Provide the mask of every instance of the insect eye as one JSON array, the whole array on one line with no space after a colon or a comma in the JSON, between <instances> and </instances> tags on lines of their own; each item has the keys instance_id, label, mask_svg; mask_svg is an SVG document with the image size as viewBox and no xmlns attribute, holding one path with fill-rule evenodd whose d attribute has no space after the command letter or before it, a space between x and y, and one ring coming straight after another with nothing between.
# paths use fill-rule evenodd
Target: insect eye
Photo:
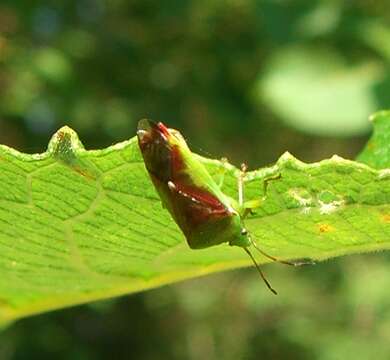
<instances>
[{"instance_id":1,"label":"insect eye","mask_svg":"<svg viewBox=\"0 0 390 360\"><path fill-rule=\"evenodd\" d=\"M241 231L241 235L245 236L245 235L249 234L248 233L247 229L242 229Z\"/></svg>"}]
</instances>

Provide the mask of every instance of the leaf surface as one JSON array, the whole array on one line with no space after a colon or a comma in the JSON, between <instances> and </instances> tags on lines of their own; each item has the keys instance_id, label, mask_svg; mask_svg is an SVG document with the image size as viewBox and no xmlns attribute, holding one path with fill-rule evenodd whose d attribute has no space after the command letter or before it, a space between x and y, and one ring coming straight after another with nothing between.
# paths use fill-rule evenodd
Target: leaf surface
<instances>
[{"instance_id":1,"label":"leaf surface","mask_svg":"<svg viewBox=\"0 0 390 360\"><path fill-rule=\"evenodd\" d=\"M4 323L36 313L138 291L218 271L251 265L250 260L240 248L223 245L201 250L190 250L183 236L162 205L147 175L135 138L102 150L86 151L73 131L65 126L54 135L46 153L31 155L23 154L5 146L0 146L0 321ZM306 258L319 260L342 255L390 248L390 170L382 167L389 167L389 156L385 162L381 155L389 153L390 116L386 113L373 125L378 125L373 138L375 151L369 146L359 158L371 166L335 157L313 164L304 164L286 152L274 166L247 173L245 192L246 200L263 197L263 179L271 175L282 174L281 179L270 183L267 197L258 212L247 219L246 224L264 251L283 259ZM223 191L233 197L237 196L236 182L240 171L228 163L199 157L218 182L224 174ZM269 262L264 257L258 256L259 263Z\"/></svg>"}]
</instances>

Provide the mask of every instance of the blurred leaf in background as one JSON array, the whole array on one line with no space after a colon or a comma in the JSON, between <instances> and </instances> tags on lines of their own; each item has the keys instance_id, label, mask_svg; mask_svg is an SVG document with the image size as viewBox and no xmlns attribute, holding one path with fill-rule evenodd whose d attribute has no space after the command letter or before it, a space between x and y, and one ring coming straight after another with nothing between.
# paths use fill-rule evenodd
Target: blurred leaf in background
<instances>
[{"instance_id":1,"label":"blurred leaf in background","mask_svg":"<svg viewBox=\"0 0 390 360\"><path fill-rule=\"evenodd\" d=\"M134 136L136 121L143 117L162 120L186 135L193 150L217 157L227 156L235 164L247 160L252 168L273 162L287 149L302 160L315 161L336 154L349 158L355 157L368 136L369 128L364 119L366 113L390 106L390 3L386 0L368 1L314 0L279 1L275 0L171 0L160 2L149 0L69 0L49 1L3 0L0 5L0 142L27 152L42 152L51 134L62 125L70 125L79 133L87 148L102 147ZM390 305L387 289L390 277L387 254L345 258L298 271L270 265L266 270L281 293L276 299L268 294L250 269L213 276L105 303L71 309L23 320L0 334L0 359L105 359L114 355L118 358L221 359L332 359L348 358L352 352L355 359L389 359Z\"/></svg>"},{"instance_id":2,"label":"blurred leaf in background","mask_svg":"<svg viewBox=\"0 0 390 360\"><path fill-rule=\"evenodd\" d=\"M338 55L327 49L291 48L287 48L275 53L270 61L269 69L259 80L257 95L277 114L289 125L301 131L319 135L350 136L367 133L369 126L367 119L370 114L377 110L378 106L372 89L385 74L378 65L366 63L353 67L345 65Z\"/></svg>"}]
</instances>

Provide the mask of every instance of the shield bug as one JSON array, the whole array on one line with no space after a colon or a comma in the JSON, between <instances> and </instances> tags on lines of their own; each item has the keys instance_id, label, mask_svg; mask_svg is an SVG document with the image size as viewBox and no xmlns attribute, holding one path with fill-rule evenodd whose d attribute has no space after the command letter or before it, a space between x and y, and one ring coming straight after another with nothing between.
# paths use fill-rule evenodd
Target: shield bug
<instances>
[{"instance_id":1,"label":"shield bug","mask_svg":"<svg viewBox=\"0 0 390 360\"><path fill-rule=\"evenodd\" d=\"M276 295L275 291L265 277L249 248L253 246L263 255L274 261L280 261L261 250L253 240L244 225L243 220L252 209L260 206L261 201L244 202L243 190L244 176L247 167L242 167L241 175L238 180L238 201L224 194L203 165L191 152L181 134L176 130L166 127L162 122L156 123L149 120L144 119L139 122L137 134L140 149L143 156L146 168L164 206L168 210L186 238L188 244L191 249L200 249L227 242L230 246L239 246L248 254L268 288ZM265 191L268 183L269 179L264 183ZM293 265L297 264L281 261L286 264Z\"/></svg>"}]
</instances>

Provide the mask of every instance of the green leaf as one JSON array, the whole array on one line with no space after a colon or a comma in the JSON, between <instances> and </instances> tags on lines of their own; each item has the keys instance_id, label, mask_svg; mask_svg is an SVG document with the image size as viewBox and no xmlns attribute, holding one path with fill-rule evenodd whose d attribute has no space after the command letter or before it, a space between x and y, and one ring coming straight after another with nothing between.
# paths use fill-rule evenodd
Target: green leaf
<instances>
[{"instance_id":1,"label":"green leaf","mask_svg":"<svg viewBox=\"0 0 390 360\"><path fill-rule=\"evenodd\" d=\"M374 131L373 135L366 145L365 149L362 152L358 157L357 160L362 162L374 168L379 169L389 168L390 166L390 111L381 111L374 114L370 117L370 121L374 122Z\"/></svg>"},{"instance_id":2,"label":"green leaf","mask_svg":"<svg viewBox=\"0 0 390 360\"><path fill-rule=\"evenodd\" d=\"M178 228L162 205L147 175L135 138L102 150L86 151L72 130L65 126L54 135L46 153L31 155L23 154L5 146L0 147L0 321L5 323L28 315L72 305L134 292L218 271L251 265L250 260L240 248L223 245L201 250L190 250ZM283 259L308 258L319 260L342 255L386 249L390 244L390 169L377 170L364 164L336 157L313 164L304 164L286 152L274 166L247 173L246 200L262 197L263 178L281 172L282 179L271 182L263 208L247 220L247 226L264 250ZM237 169L228 163L199 157L217 181L225 173L223 191L236 198ZM389 142L378 143L380 147L389 149ZM259 255L259 263L269 262ZM383 121L389 123L389 115Z\"/></svg>"},{"instance_id":3,"label":"green leaf","mask_svg":"<svg viewBox=\"0 0 390 360\"><path fill-rule=\"evenodd\" d=\"M375 96L374 87L384 76L383 68L379 63L369 62L350 67L341 55L329 48L311 48L295 46L277 51L270 59L265 71L259 78L255 90L255 97L261 106L267 106L288 125L304 132L320 135L347 136L361 134L370 130L366 118L379 108Z\"/></svg>"}]
</instances>

